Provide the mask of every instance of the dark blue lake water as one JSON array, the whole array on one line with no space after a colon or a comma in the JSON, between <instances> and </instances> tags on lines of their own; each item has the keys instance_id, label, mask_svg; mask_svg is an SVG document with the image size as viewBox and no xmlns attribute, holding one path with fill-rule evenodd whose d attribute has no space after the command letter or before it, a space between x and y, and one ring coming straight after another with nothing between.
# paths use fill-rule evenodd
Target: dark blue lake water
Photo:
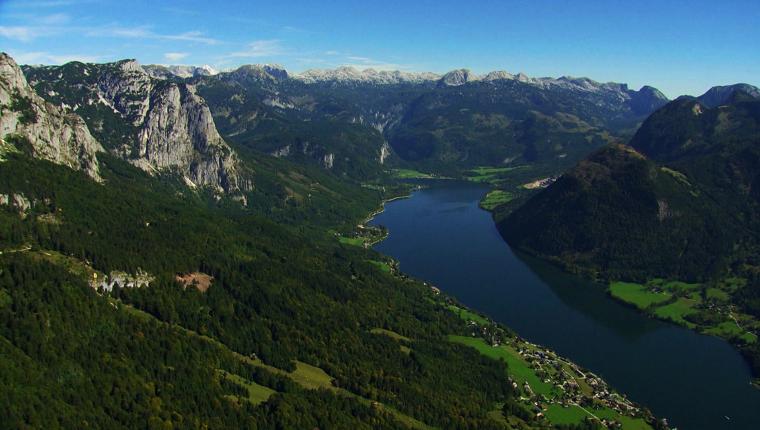
<instances>
[{"instance_id":1,"label":"dark blue lake water","mask_svg":"<svg viewBox=\"0 0 760 430\"><path fill-rule=\"evenodd\" d=\"M681 429L760 429L760 391L751 386L749 368L740 355L727 342L673 325L651 319L610 299L602 286L568 275L549 265L515 254L499 235L489 213L480 209L477 204L488 188L481 185L440 181L429 188L415 192L411 198L387 203L385 211L373 220L371 224L387 226L390 233L388 238L375 246L376 250L399 260L403 271L411 275L431 282L466 305L483 312L510 327L528 340L547 346L603 377L614 387Z\"/></svg>"}]
</instances>

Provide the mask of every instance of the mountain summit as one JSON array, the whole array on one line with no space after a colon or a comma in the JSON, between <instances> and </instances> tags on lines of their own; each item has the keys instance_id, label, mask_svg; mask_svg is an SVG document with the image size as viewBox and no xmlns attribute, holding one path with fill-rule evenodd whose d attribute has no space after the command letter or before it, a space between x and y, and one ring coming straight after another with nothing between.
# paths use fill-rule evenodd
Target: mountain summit
<instances>
[{"instance_id":1,"label":"mountain summit","mask_svg":"<svg viewBox=\"0 0 760 430\"><path fill-rule=\"evenodd\" d=\"M500 223L500 230L509 243L528 252L556 261L575 271L587 272L600 278L634 280L664 278L698 281L708 280L724 272L730 264L740 265L744 255L756 255L760 242L753 231L760 231L760 149L756 143L760 135L760 100L736 101L710 109L701 100L684 98L673 101L653 114L645 121L628 146L615 144L592 154L546 189L536 195ZM708 94L725 95L722 89Z\"/></svg>"}]
</instances>

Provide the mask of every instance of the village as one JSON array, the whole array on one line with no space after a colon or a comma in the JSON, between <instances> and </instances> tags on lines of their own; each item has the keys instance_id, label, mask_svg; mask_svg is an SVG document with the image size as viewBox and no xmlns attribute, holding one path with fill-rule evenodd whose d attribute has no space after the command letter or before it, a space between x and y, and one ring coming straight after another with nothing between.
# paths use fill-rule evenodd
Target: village
<instances>
[{"instance_id":1,"label":"village","mask_svg":"<svg viewBox=\"0 0 760 430\"><path fill-rule=\"evenodd\" d=\"M520 400L539 418L545 418L550 421L564 410L568 413L573 409L582 411L586 418L595 420L608 428L623 428L620 417L645 418L648 414L622 395L612 390L602 378L561 357L551 350L530 342L504 329L492 321L483 318L469 311L465 311L468 316L468 323L472 328L471 336L486 341L477 349L490 348L497 351L485 355L496 356L501 355L509 367L509 378L514 388L520 391ZM431 285L431 290L436 294L439 290ZM663 424L667 426L667 421L663 420Z\"/></svg>"}]
</instances>

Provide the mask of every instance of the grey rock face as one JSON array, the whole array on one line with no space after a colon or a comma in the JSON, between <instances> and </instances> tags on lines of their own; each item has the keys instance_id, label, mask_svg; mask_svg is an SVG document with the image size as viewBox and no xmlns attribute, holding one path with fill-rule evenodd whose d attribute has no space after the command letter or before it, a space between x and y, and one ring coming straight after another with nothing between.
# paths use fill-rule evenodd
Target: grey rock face
<instances>
[{"instance_id":1,"label":"grey rock face","mask_svg":"<svg viewBox=\"0 0 760 430\"><path fill-rule=\"evenodd\" d=\"M416 73L400 71L387 71L383 70L379 71L372 69L359 70L353 67L344 66L331 70L322 70L316 69L308 70L300 74L292 76L293 78L309 84L329 82L342 83L358 83L380 85L392 85L409 83L414 84L418 84L436 80L441 77L433 73L426 72Z\"/></svg>"},{"instance_id":2,"label":"grey rock face","mask_svg":"<svg viewBox=\"0 0 760 430\"><path fill-rule=\"evenodd\" d=\"M261 64L259 65L244 65L230 72L228 74L242 82L271 83L275 83L280 81L287 80L289 76L287 71L283 68L277 65Z\"/></svg>"},{"instance_id":3,"label":"grey rock face","mask_svg":"<svg viewBox=\"0 0 760 430\"><path fill-rule=\"evenodd\" d=\"M502 80L512 80L516 79L514 75L506 71L492 71L485 75L482 79L487 82Z\"/></svg>"},{"instance_id":4,"label":"grey rock face","mask_svg":"<svg viewBox=\"0 0 760 430\"><path fill-rule=\"evenodd\" d=\"M19 215L22 219L27 217L27 212L32 206L32 202L23 194L16 194L12 193L10 194L0 194L0 206L9 206L18 211Z\"/></svg>"},{"instance_id":5,"label":"grey rock face","mask_svg":"<svg viewBox=\"0 0 760 430\"><path fill-rule=\"evenodd\" d=\"M5 141L15 138L22 138L29 141L34 156L49 161L83 171L93 179L100 180L96 153L104 149L92 136L87 126L81 117L44 101L28 84L21 70L12 58L4 53L0 53L0 128L0 137Z\"/></svg>"},{"instance_id":6,"label":"grey rock face","mask_svg":"<svg viewBox=\"0 0 760 430\"><path fill-rule=\"evenodd\" d=\"M207 65L201 66L173 65L163 66L165 65L147 65L142 67L152 78L165 79L173 77L184 78L189 78L203 76L212 76L220 73L212 67Z\"/></svg>"},{"instance_id":7,"label":"grey rock face","mask_svg":"<svg viewBox=\"0 0 760 430\"><path fill-rule=\"evenodd\" d=\"M232 150L223 140L217 131L210 113L205 103L189 85L171 83L153 88L149 97L150 102L141 125L136 146L127 145L120 150L125 158L136 152L137 157L132 159L135 164L146 170L178 170L191 182L196 185L217 187L226 192L238 190L240 186L237 173L238 160Z\"/></svg>"},{"instance_id":8,"label":"grey rock face","mask_svg":"<svg viewBox=\"0 0 760 430\"><path fill-rule=\"evenodd\" d=\"M134 61L121 62L116 74L106 73L105 79L100 81L99 88L104 98L112 101L116 109L139 129L137 142L128 142L117 151L120 155L147 171L176 170L194 185L214 187L226 193L249 187L238 176L239 161L231 148L226 144L217 131L212 116L205 102L190 85L157 81L153 79Z\"/></svg>"},{"instance_id":9,"label":"grey rock face","mask_svg":"<svg viewBox=\"0 0 760 430\"><path fill-rule=\"evenodd\" d=\"M386 142L384 142L380 149L379 162L381 165L385 163L385 161L391 154L391 149L390 145Z\"/></svg>"},{"instance_id":10,"label":"grey rock face","mask_svg":"<svg viewBox=\"0 0 760 430\"><path fill-rule=\"evenodd\" d=\"M152 87L152 82L149 75L133 60L127 60L116 63L116 67L105 72L98 81L97 88L100 98L110 102L112 107L120 113L134 125L138 127L142 124L150 104L150 94Z\"/></svg>"},{"instance_id":11,"label":"grey rock face","mask_svg":"<svg viewBox=\"0 0 760 430\"><path fill-rule=\"evenodd\" d=\"M109 147L113 153L150 173L173 172L182 176L188 185L214 188L219 191L230 193L251 188L251 184L240 177L240 163L235 153L219 135L206 102L196 92L192 85L154 78L135 60L124 60L115 63L81 65L74 67L45 68L30 71L43 86L35 86L44 96L57 97L56 101L75 106L105 106L106 114L89 108L90 116L84 115L98 130L104 115L116 116L116 122L124 122L128 132L124 135L108 140ZM48 87L56 75L64 77L52 92L41 90ZM80 88L73 93L70 88Z\"/></svg>"},{"instance_id":12,"label":"grey rock face","mask_svg":"<svg viewBox=\"0 0 760 430\"><path fill-rule=\"evenodd\" d=\"M329 153L325 155L324 155L322 159L322 165L327 169L332 169L334 164L335 159L335 155L333 153Z\"/></svg>"},{"instance_id":13,"label":"grey rock face","mask_svg":"<svg viewBox=\"0 0 760 430\"><path fill-rule=\"evenodd\" d=\"M457 69L459 70L454 70L447 73L440 79L440 84L444 86L460 86L478 79L480 78L469 70L465 69Z\"/></svg>"}]
</instances>

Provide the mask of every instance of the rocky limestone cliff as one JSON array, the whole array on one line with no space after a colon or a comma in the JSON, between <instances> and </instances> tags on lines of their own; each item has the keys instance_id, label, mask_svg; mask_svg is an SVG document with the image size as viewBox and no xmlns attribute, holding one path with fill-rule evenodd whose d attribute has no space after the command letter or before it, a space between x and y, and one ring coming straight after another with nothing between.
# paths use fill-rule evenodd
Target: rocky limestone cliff
<instances>
[{"instance_id":1,"label":"rocky limestone cliff","mask_svg":"<svg viewBox=\"0 0 760 430\"><path fill-rule=\"evenodd\" d=\"M133 125L138 126L142 124L150 104L150 95L153 84L151 78L140 66L135 60L126 60L116 63L116 67L108 67L97 82L97 91L100 99L109 102L111 106L129 120Z\"/></svg>"},{"instance_id":2,"label":"rocky limestone cliff","mask_svg":"<svg viewBox=\"0 0 760 430\"><path fill-rule=\"evenodd\" d=\"M217 131L207 106L191 86L171 83L153 88L149 97L150 105L142 122L136 147L127 145L122 150L125 157L136 153L135 164L147 170L154 169L160 170L177 169L194 185L210 185L219 187L225 191L238 190L240 186L237 170L239 162L232 150L223 140Z\"/></svg>"},{"instance_id":3,"label":"rocky limestone cliff","mask_svg":"<svg viewBox=\"0 0 760 430\"><path fill-rule=\"evenodd\" d=\"M467 69L457 69L447 73L441 78L440 83L441 86L460 86L472 81L479 80L479 77Z\"/></svg>"},{"instance_id":4,"label":"rocky limestone cliff","mask_svg":"<svg viewBox=\"0 0 760 430\"><path fill-rule=\"evenodd\" d=\"M198 66L176 65L147 65L142 67L152 78L166 79L174 77L186 79L189 78L203 76L213 76L219 73L216 69L208 65Z\"/></svg>"},{"instance_id":5,"label":"rocky limestone cliff","mask_svg":"<svg viewBox=\"0 0 760 430\"><path fill-rule=\"evenodd\" d=\"M35 88L40 94L54 102L80 109L86 121L96 130L104 130L103 123L108 122L113 130L115 124L123 124L124 134L110 136L103 141L114 154L151 173L171 172L181 175L189 186L211 187L221 192L231 193L251 188L251 183L241 178L240 162L234 152L219 135L206 102L195 91L193 85L154 78L135 60L123 60L115 63L103 64L71 63L58 67L27 68L26 73L33 77Z\"/></svg>"},{"instance_id":6,"label":"rocky limestone cliff","mask_svg":"<svg viewBox=\"0 0 760 430\"><path fill-rule=\"evenodd\" d=\"M370 69L359 70L353 67L347 66L343 66L332 70L316 69L308 70L300 74L294 75L292 77L305 83L310 84L331 82L334 83L356 83L382 85L415 84L419 84L434 81L441 77L437 74L426 72L417 73L413 72L377 70Z\"/></svg>"},{"instance_id":7,"label":"rocky limestone cliff","mask_svg":"<svg viewBox=\"0 0 760 430\"><path fill-rule=\"evenodd\" d=\"M0 53L0 136L6 144L12 141L18 143L23 140L28 141L32 154L36 157L83 171L93 179L100 180L96 153L104 149L91 134L84 120L79 116L46 102L29 86L22 71L11 57L4 53Z\"/></svg>"},{"instance_id":8,"label":"rocky limestone cliff","mask_svg":"<svg viewBox=\"0 0 760 430\"><path fill-rule=\"evenodd\" d=\"M191 186L211 186L225 192L231 192L250 187L241 181L238 174L239 162L232 149L226 144L217 131L211 114L205 102L190 85L155 80L134 60L118 62L119 68L104 74L98 85L98 89L106 100L111 100L115 108L138 129L137 142L126 142L117 152L131 162L147 171L164 171L171 170L179 172Z\"/></svg>"}]
</instances>

